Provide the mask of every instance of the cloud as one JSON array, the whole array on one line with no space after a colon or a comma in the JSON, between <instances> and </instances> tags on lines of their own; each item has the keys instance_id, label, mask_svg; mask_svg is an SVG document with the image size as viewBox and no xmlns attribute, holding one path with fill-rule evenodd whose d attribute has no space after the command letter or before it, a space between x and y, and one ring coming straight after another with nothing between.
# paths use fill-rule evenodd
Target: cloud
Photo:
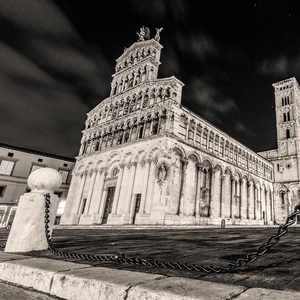
<instances>
[{"instance_id":1,"label":"cloud","mask_svg":"<svg viewBox=\"0 0 300 300\"><path fill-rule=\"evenodd\" d=\"M288 57L283 55L275 57L276 58L266 59L259 63L258 70L261 74L266 75L285 77L291 76L289 75L292 74L299 74L300 72L300 52L299 54L292 57Z\"/></svg>"},{"instance_id":2,"label":"cloud","mask_svg":"<svg viewBox=\"0 0 300 300\"><path fill-rule=\"evenodd\" d=\"M184 100L184 105L213 124L232 136L239 137L241 135L249 137L255 137L253 133L239 118L240 113L236 101L232 98L224 94L218 87L218 85L204 78L194 77L189 85L186 89L186 97Z\"/></svg>"},{"instance_id":3,"label":"cloud","mask_svg":"<svg viewBox=\"0 0 300 300\"><path fill-rule=\"evenodd\" d=\"M90 50L67 18L53 2L47 1L27 0L25 5L22 0L17 0L13 2L5 1L0 2L1 31L0 50L0 86L1 90L0 105L0 141L41 151L68 156L73 156L78 154L81 131L83 129L86 113L109 95L109 81L113 72L113 68L99 50L97 54Z\"/></svg>"},{"instance_id":4,"label":"cloud","mask_svg":"<svg viewBox=\"0 0 300 300\"><path fill-rule=\"evenodd\" d=\"M158 20L162 21L168 19L172 19L176 22L185 22L188 11L188 7L187 3L183 0L154 0L140 1L132 0L131 3L132 8L138 12L143 14L146 12L152 12L148 15L154 16Z\"/></svg>"},{"instance_id":5,"label":"cloud","mask_svg":"<svg viewBox=\"0 0 300 300\"><path fill-rule=\"evenodd\" d=\"M252 136L250 137L255 137L256 135L247 127L239 121L236 121L235 125L235 129L238 133L245 134L249 137Z\"/></svg>"},{"instance_id":6,"label":"cloud","mask_svg":"<svg viewBox=\"0 0 300 300\"><path fill-rule=\"evenodd\" d=\"M224 120L229 116L237 112L238 108L234 100L229 97L224 96L219 92L217 87L213 86L207 82L202 79L195 77L192 81L188 93L188 97L193 104L197 106L193 108L200 112L202 116L206 117L210 121L214 123L222 124Z\"/></svg>"},{"instance_id":7,"label":"cloud","mask_svg":"<svg viewBox=\"0 0 300 300\"><path fill-rule=\"evenodd\" d=\"M261 62L259 66L259 69L260 73L268 75L280 75L278 76L285 75L290 70L290 66L291 64L287 58L288 57L281 56L273 59L267 59Z\"/></svg>"},{"instance_id":8,"label":"cloud","mask_svg":"<svg viewBox=\"0 0 300 300\"><path fill-rule=\"evenodd\" d=\"M180 33L176 36L178 47L184 54L193 56L193 58L198 60L202 62L203 61L207 60L207 58L218 58L219 56L217 47L210 37L201 33L197 33L192 31L187 34Z\"/></svg>"}]
</instances>

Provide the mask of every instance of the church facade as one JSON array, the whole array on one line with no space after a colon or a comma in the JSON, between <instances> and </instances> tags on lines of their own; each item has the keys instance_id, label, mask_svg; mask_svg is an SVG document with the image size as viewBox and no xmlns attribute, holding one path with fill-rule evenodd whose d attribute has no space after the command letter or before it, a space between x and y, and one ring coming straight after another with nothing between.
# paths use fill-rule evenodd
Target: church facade
<instances>
[{"instance_id":1,"label":"church facade","mask_svg":"<svg viewBox=\"0 0 300 300\"><path fill-rule=\"evenodd\" d=\"M283 141L286 150L273 150L257 154L188 109L181 104L183 83L174 77L157 78L162 47L159 41L159 29L154 39L139 33L139 40L129 47L116 61L115 73L112 80L110 96L88 113L79 153L73 173L65 210L60 225L125 224L194 225L219 224L225 219L226 224L256 225L273 224L283 219L282 206L277 197L284 190L284 199L288 199L287 190L291 188L277 182L284 174L276 172L277 164L287 163L287 157L292 160L297 158L291 154L291 147L299 149L299 139L289 146L289 142ZM290 133L298 126L289 120L284 126L291 126ZM282 93L278 92L277 103ZM298 168L292 163L290 168Z\"/></svg>"}]
</instances>

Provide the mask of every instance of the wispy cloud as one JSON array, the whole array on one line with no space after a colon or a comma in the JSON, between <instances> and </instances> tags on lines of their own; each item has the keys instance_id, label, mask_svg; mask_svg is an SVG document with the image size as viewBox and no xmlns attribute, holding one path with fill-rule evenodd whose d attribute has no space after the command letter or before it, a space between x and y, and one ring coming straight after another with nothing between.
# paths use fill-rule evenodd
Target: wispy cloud
<instances>
[{"instance_id":1,"label":"wispy cloud","mask_svg":"<svg viewBox=\"0 0 300 300\"><path fill-rule=\"evenodd\" d=\"M55 143L57 154L66 155L76 155L73 150L79 148L80 134L84 123L85 113L95 106L109 94L109 81L114 68L106 60L99 50L97 54L91 52L68 19L52 1L27 0L25 5L23 0L17 0L13 2L5 1L0 4L1 29L0 54L0 83L1 93L0 102L1 108L0 129L0 141L15 144L26 147L49 152L49 143ZM74 133L68 134L67 128L71 129Z\"/></svg>"},{"instance_id":2,"label":"wispy cloud","mask_svg":"<svg viewBox=\"0 0 300 300\"><path fill-rule=\"evenodd\" d=\"M300 52L299 54L292 57L290 57L283 55L278 56L274 58L268 59L263 60L259 65L258 68L259 72L264 75L269 75L285 77L290 76L290 74L299 74L300 72Z\"/></svg>"},{"instance_id":3,"label":"wispy cloud","mask_svg":"<svg viewBox=\"0 0 300 300\"><path fill-rule=\"evenodd\" d=\"M211 81L197 77L194 77L187 91L187 97L185 100L187 106L192 110L221 129L237 136L242 134L251 137L255 136L251 130L239 119L239 110L235 100L231 97L227 96L219 89L217 84L215 84Z\"/></svg>"},{"instance_id":4,"label":"wispy cloud","mask_svg":"<svg viewBox=\"0 0 300 300\"><path fill-rule=\"evenodd\" d=\"M188 96L191 102L193 102L197 111L201 111L201 115L205 117L214 123L222 124L225 118L237 112L238 108L234 100L229 97L224 96L219 92L218 88L199 78L195 77L191 83Z\"/></svg>"},{"instance_id":5,"label":"wispy cloud","mask_svg":"<svg viewBox=\"0 0 300 300\"><path fill-rule=\"evenodd\" d=\"M188 34L179 34L176 36L177 40L178 47L181 51L181 52L186 54L188 55L192 55L194 59L196 59L200 61L204 61L208 58L218 58L219 53L217 47L213 41L209 36L200 33L190 31Z\"/></svg>"}]
</instances>

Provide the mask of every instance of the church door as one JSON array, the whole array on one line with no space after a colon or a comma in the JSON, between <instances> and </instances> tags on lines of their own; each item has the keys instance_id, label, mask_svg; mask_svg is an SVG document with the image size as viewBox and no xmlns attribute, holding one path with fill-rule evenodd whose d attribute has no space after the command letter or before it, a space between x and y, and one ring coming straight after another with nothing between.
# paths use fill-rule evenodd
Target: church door
<instances>
[{"instance_id":1,"label":"church door","mask_svg":"<svg viewBox=\"0 0 300 300\"><path fill-rule=\"evenodd\" d=\"M139 212L141 199L141 194L136 194L135 208L133 218L132 224L136 224L135 223L136 214Z\"/></svg>"},{"instance_id":2,"label":"church door","mask_svg":"<svg viewBox=\"0 0 300 300\"><path fill-rule=\"evenodd\" d=\"M110 214L112 207L112 205L114 197L115 191L115 187L109 187L108 189L106 201L104 211L103 217L102 224L106 224L107 222L108 215Z\"/></svg>"}]
</instances>

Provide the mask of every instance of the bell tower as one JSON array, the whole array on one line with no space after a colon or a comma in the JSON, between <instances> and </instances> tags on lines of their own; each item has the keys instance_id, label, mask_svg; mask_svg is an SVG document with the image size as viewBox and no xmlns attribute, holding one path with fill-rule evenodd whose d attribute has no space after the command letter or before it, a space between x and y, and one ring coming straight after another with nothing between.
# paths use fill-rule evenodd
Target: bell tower
<instances>
[{"instance_id":1,"label":"bell tower","mask_svg":"<svg viewBox=\"0 0 300 300\"><path fill-rule=\"evenodd\" d=\"M275 96L276 120L277 132L278 154L279 157L300 155L300 88L297 81L294 77L273 84Z\"/></svg>"},{"instance_id":2,"label":"bell tower","mask_svg":"<svg viewBox=\"0 0 300 300\"><path fill-rule=\"evenodd\" d=\"M162 46L159 42L159 30L163 29L156 29L157 33L154 39L150 39L150 30L146 27L142 27L138 34L139 38L137 42L136 42L128 48L124 48L124 52L116 61L115 73L112 75L113 79L111 85L111 91L110 96L118 95L129 90L138 85L147 81L152 81L157 79L160 62L160 58Z\"/></svg>"}]
</instances>

